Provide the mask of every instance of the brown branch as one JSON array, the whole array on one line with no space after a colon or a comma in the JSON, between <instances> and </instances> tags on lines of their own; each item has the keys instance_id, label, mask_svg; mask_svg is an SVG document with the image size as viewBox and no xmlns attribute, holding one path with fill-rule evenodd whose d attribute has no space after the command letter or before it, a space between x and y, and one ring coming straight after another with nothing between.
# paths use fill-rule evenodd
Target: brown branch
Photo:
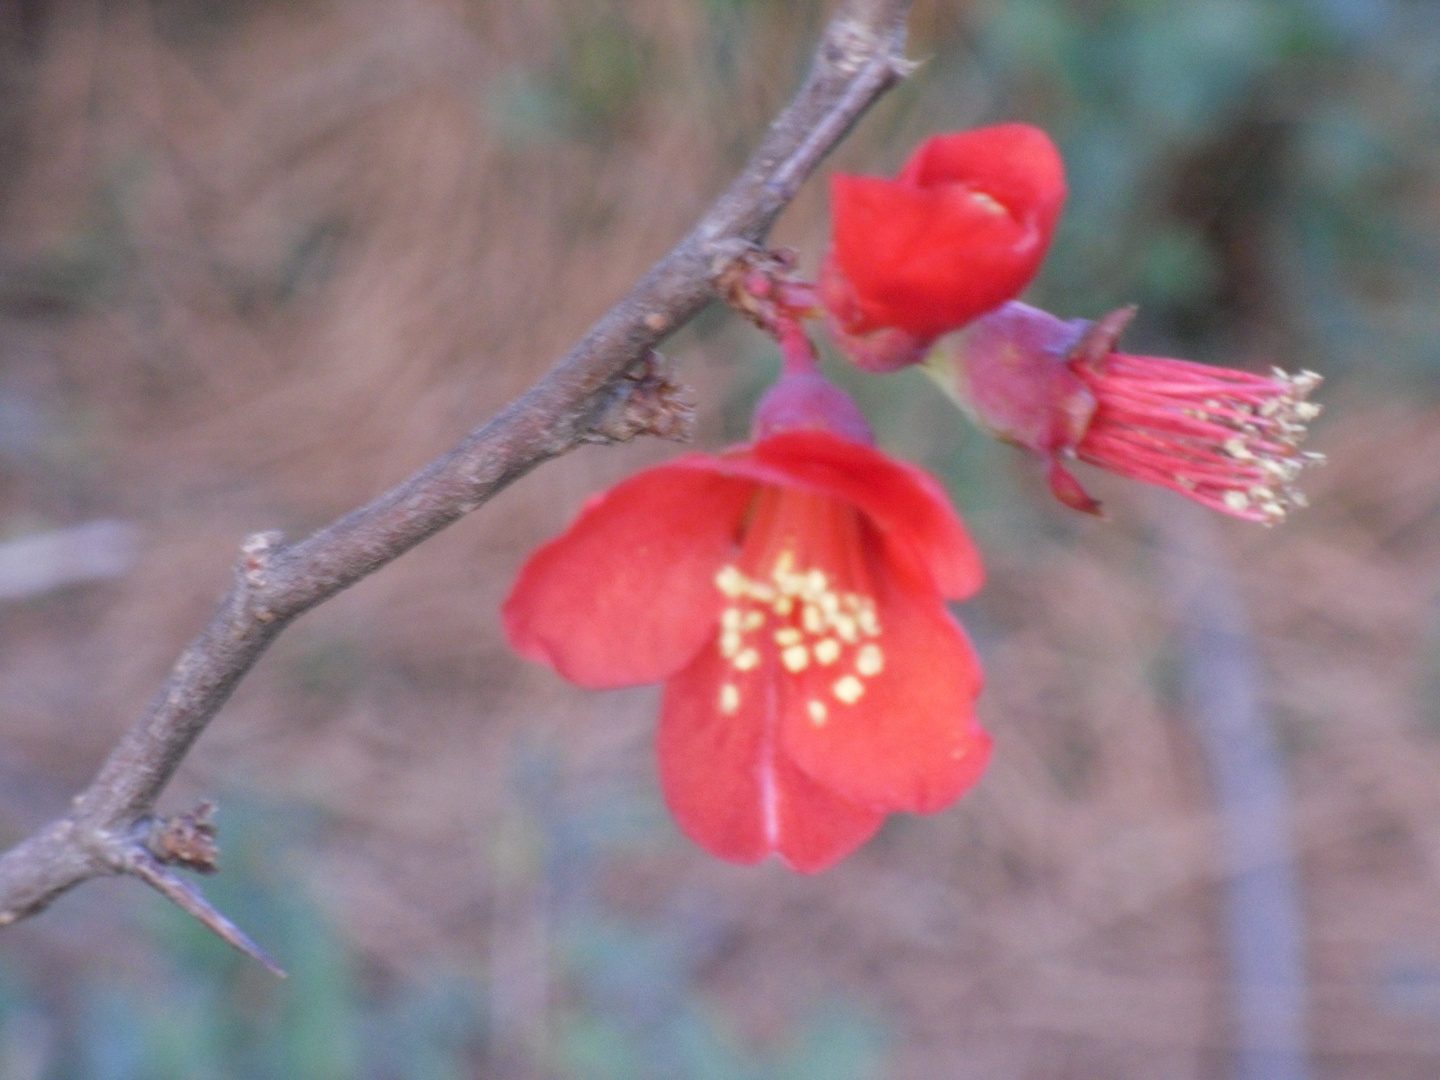
<instances>
[{"instance_id":1,"label":"brown branch","mask_svg":"<svg viewBox=\"0 0 1440 1080\"><path fill-rule=\"evenodd\" d=\"M626 440L642 433L673 437L687 425L689 407L680 402L654 347L715 297L715 280L739 256L764 239L775 219L817 165L874 101L910 69L903 54L910 0L847 0L828 25L801 90L773 123L746 168L686 236L533 388L445 455L387 493L301 542L287 546L278 533L258 533L244 542L231 591L203 631L183 652L148 712L125 734L70 811L0 857L0 926L39 912L60 893L94 876L128 873L142 878L234 945L276 970L274 963L162 862L173 856L157 839L166 831L152 820L155 802L190 748L264 650L294 618L385 565L484 502L537 465L585 442Z\"/></svg>"}]
</instances>

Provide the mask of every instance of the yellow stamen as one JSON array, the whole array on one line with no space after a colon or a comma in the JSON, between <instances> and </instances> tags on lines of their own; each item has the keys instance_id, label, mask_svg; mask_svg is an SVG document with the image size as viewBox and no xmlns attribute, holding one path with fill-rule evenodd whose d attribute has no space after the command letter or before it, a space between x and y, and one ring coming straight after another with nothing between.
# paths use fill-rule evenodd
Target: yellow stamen
<instances>
[{"instance_id":1,"label":"yellow stamen","mask_svg":"<svg viewBox=\"0 0 1440 1080\"><path fill-rule=\"evenodd\" d=\"M781 655L781 660L786 669L793 673L798 673L806 668L809 662L809 653L805 646L797 644L784 649Z\"/></svg>"},{"instance_id":2,"label":"yellow stamen","mask_svg":"<svg viewBox=\"0 0 1440 1080\"><path fill-rule=\"evenodd\" d=\"M853 705L863 696L865 689L863 682L859 679L852 675L845 675L832 686L832 691L837 699L848 705Z\"/></svg>"},{"instance_id":3,"label":"yellow stamen","mask_svg":"<svg viewBox=\"0 0 1440 1080\"><path fill-rule=\"evenodd\" d=\"M868 678L877 675L883 670L884 664L883 652L879 646L874 644L866 644L859 650L856 660L856 670L860 675Z\"/></svg>"},{"instance_id":4,"label":"yellow stamen","mask_svg":"<svg viewBox=\"0 0 1440 1080\"><path fill-rule=\"evenodd\" d=\"M738 689L735 685L726 683L721 688L719 698L719 707L722 714L732 715L738 710L740 703L740 694Z\"/></svg>"}]
</instances>

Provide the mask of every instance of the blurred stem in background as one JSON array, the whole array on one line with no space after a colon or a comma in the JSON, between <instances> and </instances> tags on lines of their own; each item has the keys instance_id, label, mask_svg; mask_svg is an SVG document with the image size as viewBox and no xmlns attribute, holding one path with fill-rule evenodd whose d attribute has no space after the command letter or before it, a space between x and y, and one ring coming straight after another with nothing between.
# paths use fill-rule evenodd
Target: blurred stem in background
<instances>
[{"instance_id":1,"label":"blurred stem in background","mask_svg":"<svg viewBox=\"0 0 1440 1080\"><path fill-rule=\"evenodd\" d=\"M1160 565L1177 621L1183 699L1204 754L1215 800L1221 846L1223 909L1235 1046L1233 1080L1309 1080L1307 1019L1309 995L1305 957L1305 919L1291 821L1292 807L1284 763L1264 703L1263 676L1244 604L1215 536L1216 525L1202 509L1168 499L1153 515L1161 545Z\"/></svg>"}]
</instances>

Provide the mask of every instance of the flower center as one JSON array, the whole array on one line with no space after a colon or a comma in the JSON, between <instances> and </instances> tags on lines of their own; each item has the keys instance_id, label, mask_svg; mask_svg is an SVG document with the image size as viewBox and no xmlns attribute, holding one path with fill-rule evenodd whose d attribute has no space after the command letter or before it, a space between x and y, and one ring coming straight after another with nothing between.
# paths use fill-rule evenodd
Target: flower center
<instances>
[{"instance_id":1,"label":"flower center","mask_svg":"<svg viewBox=\"0 0 1440 1080\"><path fill-rule=\"evenodd\" d=\"M725 599L717 647L733 674L720 688L717 704L722 714L735 715L743 701L739 677L762 667L792 679L802 690L806 715L816 727L829 722L832 708L855 705L866 693L866 681L880 674L886 666L876 605L865 582L857 513L853 508L829 497L788 489L764 489L759 499L737 563L727 564L716 574L715 585Z\"/></svg>"}]
</instances>

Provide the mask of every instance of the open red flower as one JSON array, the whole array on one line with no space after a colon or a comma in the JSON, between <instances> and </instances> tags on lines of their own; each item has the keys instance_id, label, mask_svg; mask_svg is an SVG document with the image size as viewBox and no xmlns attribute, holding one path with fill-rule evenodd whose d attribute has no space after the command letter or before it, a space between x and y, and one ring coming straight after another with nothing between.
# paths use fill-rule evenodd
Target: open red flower
<instances>
[{"instance_id":1,"label":"open red flower","mask_svg":"<svg viewBox=\"0 0 1440 1080\"><path fill-rule=\"evenodd\" d=\"M1007 124L930 138L915 152L895 180L839 174L832 178L833 248L822 269L820 291L838 341L858 364L874 370L888 370L921 360L925 345L1018 295L1037 273L1059 218L1066 192L1063 164L1057 149L1043 131L1025 124Z\"/></svg>"},{"instance_id":2,"label":"open red flower","mask_svg":"<svg viewBox=\"0 0 1440 1080\"><path fill-rule=\"evenodd\" d=\"M1122 309L1098 321L1062 320L1040 310L1012 301L941 344L927 362L927 372L984 427L997 437L1032 450L1049 462L1049 483L1058 499L1077 509L1095 514L1100 509L1062 462L1073 457L1123 476L1172 489L1208 507L1241 519L1272 524L1306 501L1293 484L1303 467L1324 458L1298 449L1308 425L1322 410L1306 399L1321 380L1314 372L1257 374L1174 359L1123 354L1115 348L1135 309Z\"/></svg>"},{"instance_id":3,"label":"open red flower","mask_svg":"<svg viewBox=\"0 0 1440 1080\"><path fill-rule=\"evenodd\" d=\"M925 473L827 429L764 433L754 442L717 455L693 454L635 476L592 500L567 532L532 555L503 608L505 626L513 647L582 686L601 688L666 681L657 747L664 795L682 830L712 854L749 864L774 853L796 870L814 872L828 867L867 840L891 811L934 812L951 803L978 779L989 757L990 739L973 717L982 676L971 646L944 603L971 595L981 583L980 558L938 484Z\"/></svg>"}]
</instances>

